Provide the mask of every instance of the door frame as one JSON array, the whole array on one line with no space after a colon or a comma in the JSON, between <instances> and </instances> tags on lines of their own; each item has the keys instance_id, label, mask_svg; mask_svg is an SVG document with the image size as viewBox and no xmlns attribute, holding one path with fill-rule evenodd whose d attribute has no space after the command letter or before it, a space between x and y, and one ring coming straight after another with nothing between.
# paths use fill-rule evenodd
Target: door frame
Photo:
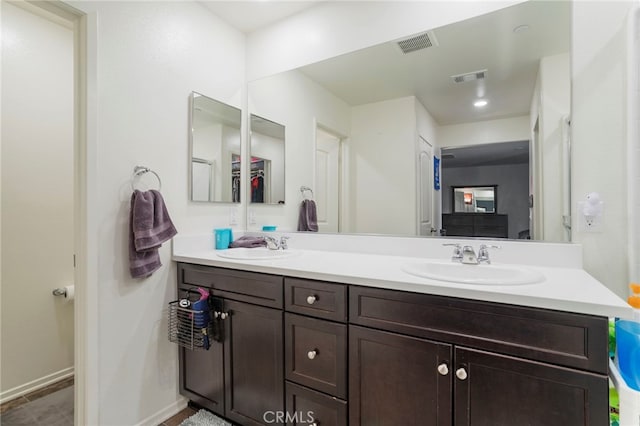
<instances>
[{"instance_id":1,"label":"door frame","mask_svg":"<svg viewBox=\"0 0 640 426\"><path fill-rule=\"evenodd\" d=\"M315 180L316 176L317 133L317 128L334 136L339 139L338 170L339 170L338 185L339 189L338 202L338 233L347 231L349 227L348 219L349 215L348 192L349 185L348 178L348 137L332 128L319 122L315 116L312 121L313 127L312 131L313 139L313 188L317 187Z\"/></svg>"},{"instance_id":2,"label":"door frame","mask_svg":"<svg viewBox=\"0 0 640 426\"><path fill-rule=\"evenodd\" d=\"M89 332L98 328L97 273L97 237L88 232L88 228L95 228L90 201L95 188L96 126L96 107L97 97L96 82L97 15L83 12L59 0L28 0L12 2L12 4L51 21L68 25L73 29L74 41L74 139L73 143L74 183L74 281L75 289L74 312L74 425L98 424L98 334Z\"/></svg>"}]
</instances>

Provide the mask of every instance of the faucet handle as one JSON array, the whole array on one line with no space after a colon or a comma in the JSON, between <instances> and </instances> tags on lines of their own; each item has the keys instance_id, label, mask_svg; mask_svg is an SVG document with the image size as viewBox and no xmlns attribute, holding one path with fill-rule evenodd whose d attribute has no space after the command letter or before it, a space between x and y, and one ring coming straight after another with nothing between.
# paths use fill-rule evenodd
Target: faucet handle
<instances>
[{"instance_id":1,"label":"faucet handle","mask_svg":"<svg viewBox=\"0 0 640 426\"><path fill-rule=\"evenodd\" d=\"M460 262L462 259L462 248L461 244L457 243L444 243L441 245L446 246L452 246L454 247L453 252L451 259L452 261L456 262Z\"/></svg>"},{"instance_id":2,"label":"faucet handle","mask_svg":"<svg viewBox=\"0 0 640 426\"><path fill-rule=\"evenodd\" d=\"M280 248L282 248L284 250L288 249L287 240L291 237L287 236L281 236L280 239Z\"/></svg>"},{"instance_id":3,"label":"faucet handle","mask_svg":"<svg viewBox=\"0 0 640 426\"><path fill-rule=\"evenodd\" d=\"M485 263L490 264L491 262L489 256L489 248L497 249L501 249L501 246L488 244L481 244L479 248L478 257L478 262L481 263Z\"/></svg>"}]
</instances>

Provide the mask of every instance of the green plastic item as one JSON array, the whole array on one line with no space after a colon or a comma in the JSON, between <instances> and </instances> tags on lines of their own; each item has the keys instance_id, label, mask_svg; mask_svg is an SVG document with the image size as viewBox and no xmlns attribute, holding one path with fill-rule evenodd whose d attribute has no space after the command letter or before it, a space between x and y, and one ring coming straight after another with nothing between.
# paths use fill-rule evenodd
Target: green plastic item
<instances>
[{"instance_id":1,"label":"green plastic item","mask_svg":"<svg viewBox=\"0 0 640 426\"><path fill-rule=\"evenodd\" d=\"M610 422L610 426L620 426L620 416L619 397L618 393L615 387L609 387L609 406Z\"/></svg>"},{"instance_id":2,"label":"green plastic item","mask_svg":"<svg viewBox=\"0 0 640 426\"><path fill-rule=\"evenodd\" d=\"M615 356L616 347L615 324L615 319L609 319L609 323L608 324L609 328L608 345L609 357L613 359Z\"/></svg>"}]
</instances>

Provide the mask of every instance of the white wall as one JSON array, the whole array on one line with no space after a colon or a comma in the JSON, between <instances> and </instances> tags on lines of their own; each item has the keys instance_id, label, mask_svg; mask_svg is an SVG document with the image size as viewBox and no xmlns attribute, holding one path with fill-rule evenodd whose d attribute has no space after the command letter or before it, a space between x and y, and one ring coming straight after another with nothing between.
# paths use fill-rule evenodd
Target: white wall
<instances>
[{"instance_id":1,"label":"white wall","mask_svg":"<svg viewBox=\"0 0 640 426\"><path fill-rule=\"evenodd\" d=\"M134 166L140 164L152 167L162 178L162 191L170 214L180 234L209 231L216 226L228 226L230 205L195 204L187 201L188 175L188 101L190 92L195 91L238 107L242 105L244 74L244 36L220 20L199 4L192 2L89 2L71 3L89 15L89 51L94 55L89 67L89 87L96 92L89 100L89 116L93 120L88 143L90 153L95 153L95 162L89 157L88 172L91 177L88 235L96 242L90 248L90 266L95 261L96 268L89 271L89 292L96 292L96 305L87 308L96 313L97 324L87 324L99 347L89 363L96 368L88 372L97 382L97 424L106 425L159 424L169 413L161 411L180 401L177 384L177 347L166 340L166 304L176 297L176 270L171 261L170 244L164 244L160 251L163 267L146 280L134 280L129 277L127 250L130 192L129 181Z\"/></svg>"},{"instance_id":2,"label":"white wall","mask_svg":"<svg viewBox=\"0 0 640 426\"><path fill-rule=\"evenodd\" d=\"M634 2L580 2L573 2L572 56L572 240L583 245L585 269L617 294L626 297L627 293L627 225L626 192L639 190L626 184L626 104L626 17ZM599 192L604 203L604 220L602 233L586 233L579 229L577 222L577 202L585 199L587 192Z\"/></svg>"},{"instance_id":3,"label":"white wall","mask_svg":"<svg viewBox=\"0 0 640 426\"><path fill-rule=\"evenodd\" d=\"M415 235L416 231L416 134L417 118L415 96L402 98L357 106L352 108L352 127L349 144L350 202L349 210L351 217L352 231L360 233L380 233L402 235Z\"/></svg>"},{"instance_id":4,"label":"white wall","mask_svg":"<svg viewBox=\"0 0 640 426\"><path fill-rule=\"evenodd\" d=\"M286 174L285 205L275 205L267 206L256 204L249 204L249 216L255 217L255 224L248 223L249 229L260 229L264 225L275 225L282 230L297 230L299 206L302 198L299 188L304 185L313 188L314 179L315 137L315 127L316 123L343 135L350 134L350 108L346 103L298 71L291 71L249 83L249 112L276 122L285 126L285 154ZM282 101L273 102L274 96Z\"/></svg>"},{"instance_id":5,"label":"white wall","mask_svg":"<svg viewBox=\"0 0 640 426\"><path fill-rule=\"evenodd\" d=\"M546 241L563 242L565 233L562 218L563 212L563 138L562 119L570 113L570 57L568 53L541 59L539 72L540 86L540 125L542 188L543 198L543 232L540 237Z\"/></svg>"},{"instance_id":6,"label":"white wall","mask_svg":"<svg viewBox=\"0 0 640 426\"><path fill-rule=\"evenodd\" d=\"M73 353L74 343L73 304L51 295L54 288L73 284L73 70L73 30L6 2L1 3L2 22L2 167L2 206L1 331L0 398L7 399L72 374L74 365Z\"/></svg>"},{"instance_id":7,"label":"white wall","mask_svg":"<svg viewBox=\"0 0 640 426\"><path fill-rule=\"evenodd\" d=\"M247 39L247 73L250 81L277 73L392 40L402 38L509 6L522 1L457 1L453 2L437 0L435 1L420 1L398 2L390 1L320 2L314 7L285 19L263 29L250 33Z\"/></svg>"},{"instance_id":8,"label":"white wall","mask_svg":"<svg viewBox=\"0 0 640 426\"><path fill-rule=\"evenodd\" d=\"M530 139L530 120L528 115L517 117L466 123L461 124L440 126L438 132L439 144L441 148L461 147L479 144L520 141Z\"/></svg>"}]
</instances>

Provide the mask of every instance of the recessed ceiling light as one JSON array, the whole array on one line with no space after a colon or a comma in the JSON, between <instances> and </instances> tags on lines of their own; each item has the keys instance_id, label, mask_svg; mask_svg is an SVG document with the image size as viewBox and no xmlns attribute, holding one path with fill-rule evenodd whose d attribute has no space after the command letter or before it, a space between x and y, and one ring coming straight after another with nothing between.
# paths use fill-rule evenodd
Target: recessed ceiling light
<instances>
[{"instance_id":1,"label":"recessed ceiling light","mask_svg":"<svg viewBox=\"0 0 640 426\"><path fill-rule=\"evenodd\" d=\"M484 100L476 100L473 105L478 108L480 108L486 106L488 103L488 101Z\"/></svg>"},{"instance_id":2,"label":"recessed ceiling light","mask_svg":"<svg viewBox=\"0 0 640 426\"><path fill-rule=\"evenodd\" d=\"M521 33L527 31L529 28L529 26L525 24L517 26L513 29L513 32L517 34L517 33Z\"/></svg>"}]
</instances>

